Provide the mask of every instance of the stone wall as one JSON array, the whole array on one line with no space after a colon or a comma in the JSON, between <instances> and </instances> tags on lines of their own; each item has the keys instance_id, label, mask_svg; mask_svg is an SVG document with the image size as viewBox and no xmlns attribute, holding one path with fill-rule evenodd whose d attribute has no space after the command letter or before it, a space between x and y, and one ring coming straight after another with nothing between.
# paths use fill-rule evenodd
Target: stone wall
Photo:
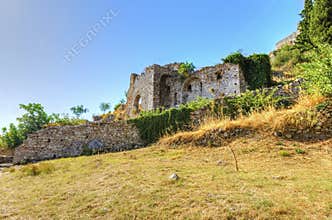
<instances>
[{"instance_id":1,"label":"stone wall","mask_svg":"<svg viewBox=\"0 0 332 220\"><path fill-rule=\"evenodd\" d=\"M139 132L135 126L123 121L113 121L115 122L101 123L88 123L83 125L75 126L51 127L41 130L33 134L29 135L28 139L20 146L15 150L14 159L14 163L32 162L36 161L59 158L66 157L72 157L82 155L85 151L100 152L114 152L135 149L145 146L139 135Z\"/></svg>"},{"instance_id":2,"label":"stone wall","mask_svg":"<svg viewBox=\"0 0 332 220\"><path fill-rule=\"evenodd\" d=\"M13 157L12 156L0 155L0 164L11 163L13 161Z\"/></svg>"}]
</instances>

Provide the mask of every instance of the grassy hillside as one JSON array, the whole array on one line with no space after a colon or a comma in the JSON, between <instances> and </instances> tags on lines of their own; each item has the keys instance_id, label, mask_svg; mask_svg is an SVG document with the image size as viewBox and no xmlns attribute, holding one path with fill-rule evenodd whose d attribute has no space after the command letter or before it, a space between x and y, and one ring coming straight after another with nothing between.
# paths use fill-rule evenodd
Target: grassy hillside
<instances>
[{"instance_id":1,"label":"grassy hillside","mask_svg":"<svg viewBox=\"0 0 332 220\"><path fill-rule=\"evenodd\" d=\"M56 160L5 169L0 174L0 219L152 219L332 219L332 136L322 136L321 133L325 131L329 132L331 124L331 103L319 97L302 98L300 102L291 109L278 110L272 109L235 120L209 120L195 131L183 132L164 138L151 147L134 151L101 155ZM281 133L295 130L301 137L304 131L312 131L321 138L309 141L287 137L275 136L276 131ZM175 172L181 178L173 181L168 177ZM239 172L236 171L235 161L232 150L237 157ZM229 135L234 131L243 130L234 136ZM316 110L319 105L322 111Z\"/></svg>"},{"instance_id":2,"label":"grassy hillside","mask_svg":"<svg viewBox=\"0 0 332 220\"><path fill-rule=\"evenodd\" d=\"M229 146L234 149L238 159L240 171L236 173L232 155L226 147L212 148L201 148L186 146L171 148L167 146L157 146L129 152L65 159L43 162L39 164L16 168L0 174L0 218L25 219L88 219L92 218L107 219L167 219L172 218L203 219L240 218L315 219L328 219L332 217L332 139L311 143L295 142L261 134L253 134L247 137L234 140ZM172 173L177 173L181 178L176 181L167 179Z\"/></svg>"}]
</instances>

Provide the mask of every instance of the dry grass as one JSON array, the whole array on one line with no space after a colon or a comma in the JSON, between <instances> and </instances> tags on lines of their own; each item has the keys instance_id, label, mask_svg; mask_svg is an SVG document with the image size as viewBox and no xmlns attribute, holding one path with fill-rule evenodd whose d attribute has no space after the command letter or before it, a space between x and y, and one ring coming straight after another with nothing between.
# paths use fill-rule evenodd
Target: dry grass
<instances>
[{"instance_id":1,"label":"dry grass","mask_svg":"<svg viewBox=\"0 0 332 220\"><path fill-rule=\"evenodd\" d=\"M9 156L13 155L14 151L10 149L4 147L0 147L0 155L5 155Z\"/></svg>"},{"instance_id":2,"label":"dry grass","mask_svg":"<svg viewBox=\"0 0 332 220\"><path fill-rule=\"evenodd\" d=\"M240 172L235 172L232 154L225 148L194 148L189 146L173 149L166 146L159 146L128 152L50 161L41 163L56 168L51 172L44 172L34 176L23 175L25 167L16 167L16 171L4 172L0 178L0 219L228 219L332 219L332 139L324 142L308 144L288 141L269 136L256 134L246 138L240 138L231 143L239 161ZM181 177L179 181L169 181L168 176L175 172ZM287 151L290 155L286 157L279 155L279 151ZM299 154L297 149L302 149L306 154Z\"/></svg>"},{"instance_id":3,"label":"dry grass","mask_svg":"<svg viewBox=\"0 0 332 220\"><path fill-rule=\"evenodd\" d=\"M181 132L174 135L168 136L160 140L160 144L169 145L176 145L179 143L183 143L187 144L200 142L201 139L216 136L220 136L220 133L229 132L237 129L252 130L262 133L266 133L271 134L276 131L282 131L291 126L300 129L310 128L318 122L317 115L309 110L318 104L324 101L324 97L318 96L306 96L299 99L300 101L291 109L278 110L271 108L262 112L255 112L248 116L241 116L236 120L231 120L228 118L221 119L207 118L203 124L195 131Z\"/></svg>"},{"instance_id":4,"label":"dry grass","mask_svg":"<svg viewBox=\"0 0 332 220\"><path fill-rule=\"evenodd\" d=\"M126 152L94 156L54 160L33 165L11 168L0 174L0 219L332 219L332 139L313 143L286 140L270 135L272 127L286 125L290 115L304 111L322 101L320 97L304 99L292 109L279 111L271 109L262 113L254 113L249 117L235 121L225 120L220 121L212 120L207 122L196 131L180 133L164 139L158 144L149 148ZM228 147L204 148L193 147L190 143L194 140L204 136L212 138L217 130L229 130L237 128L247 128L261 130L235 139L228 143ZM189 140L188 144L175 148L170 145L171 139L176 140L182 139ZM228 149L233 149L237 158L240 172L236 172L233 155ZM177 173L181 178L174 182L168 178L172 173Z\"/></svg>"}]
</instances>

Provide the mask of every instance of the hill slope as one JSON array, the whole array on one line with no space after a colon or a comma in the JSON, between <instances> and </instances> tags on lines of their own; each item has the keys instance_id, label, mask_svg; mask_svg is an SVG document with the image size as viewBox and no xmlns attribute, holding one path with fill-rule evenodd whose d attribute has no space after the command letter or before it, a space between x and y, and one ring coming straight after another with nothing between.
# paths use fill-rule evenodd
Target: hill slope
<instances>
[{"instance_id":1,"label":"hill slope","mask_svg":"<svg viewBox=\"0 0 332 220\"><path fill-rule=\"evenodd\" d=\"M235 151L239 164L240 171L236 173L232 155L226 147L207 148L156 146L129 152L56 160L9 170L0 174L0 218L47 219L51 218L66 219L86 219L90 218L107 219L122 219L145 218L152 219L187 218L191 219L252 218L262 219L266 218L317 219L325 219L332 218L332 139L311 143L288 141L272 136L260 134L253 134L235 140L228 145ZM181 178L176 181L167 178L173 173L177 173Z\"/></svg>"}]
</instances>

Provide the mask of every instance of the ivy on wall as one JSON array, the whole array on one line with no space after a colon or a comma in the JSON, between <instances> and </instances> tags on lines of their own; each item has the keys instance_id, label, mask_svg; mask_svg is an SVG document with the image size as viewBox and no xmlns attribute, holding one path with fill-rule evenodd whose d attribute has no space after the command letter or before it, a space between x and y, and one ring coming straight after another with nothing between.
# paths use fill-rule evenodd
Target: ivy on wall
<instances>
[{"instance_id":1,"label":"ivy on wall","mask_svg":"<svg viewBox=\"0 0 332 220\"><path fill-rule=\"evenodd\" d=\"M265 87L271 86L272 82L272 75L271 64L269 56L265 54L256 54L246 57L239 52L238 52L231 54L222 60L225 63L239 64L241 68L244 73L245 80L247 81L250 89L252 90Z\"/></svg>"},{"instance_id":2,"label":"ivy on wall","mask_svg":"<svg viewBox=\"0 0 332 220\"><path fill-rule=\"evenodd\" d=\"M255 111L262 111L269 107L273 107L277 108L287 106L291 104L288 97L281 97L275 96L275 90L257 90L255 91L249 91L239 96L230 97L226 97L220 100L212 100L201 98L189 103L182 105L178 108L173 108L166 110L159 110L142 112L140 116L137 118L129 120L130 123L134 123L139 130L141 138L148 143L152 143L156 141L161 137L167 134L171 134L181 130L185 130L189 128L192 123L191 118L191 112L204 108L208 109L211 116L219 118L228 117L234 119L240 115L247 115Z\"/></svg>"}]
</instances>

